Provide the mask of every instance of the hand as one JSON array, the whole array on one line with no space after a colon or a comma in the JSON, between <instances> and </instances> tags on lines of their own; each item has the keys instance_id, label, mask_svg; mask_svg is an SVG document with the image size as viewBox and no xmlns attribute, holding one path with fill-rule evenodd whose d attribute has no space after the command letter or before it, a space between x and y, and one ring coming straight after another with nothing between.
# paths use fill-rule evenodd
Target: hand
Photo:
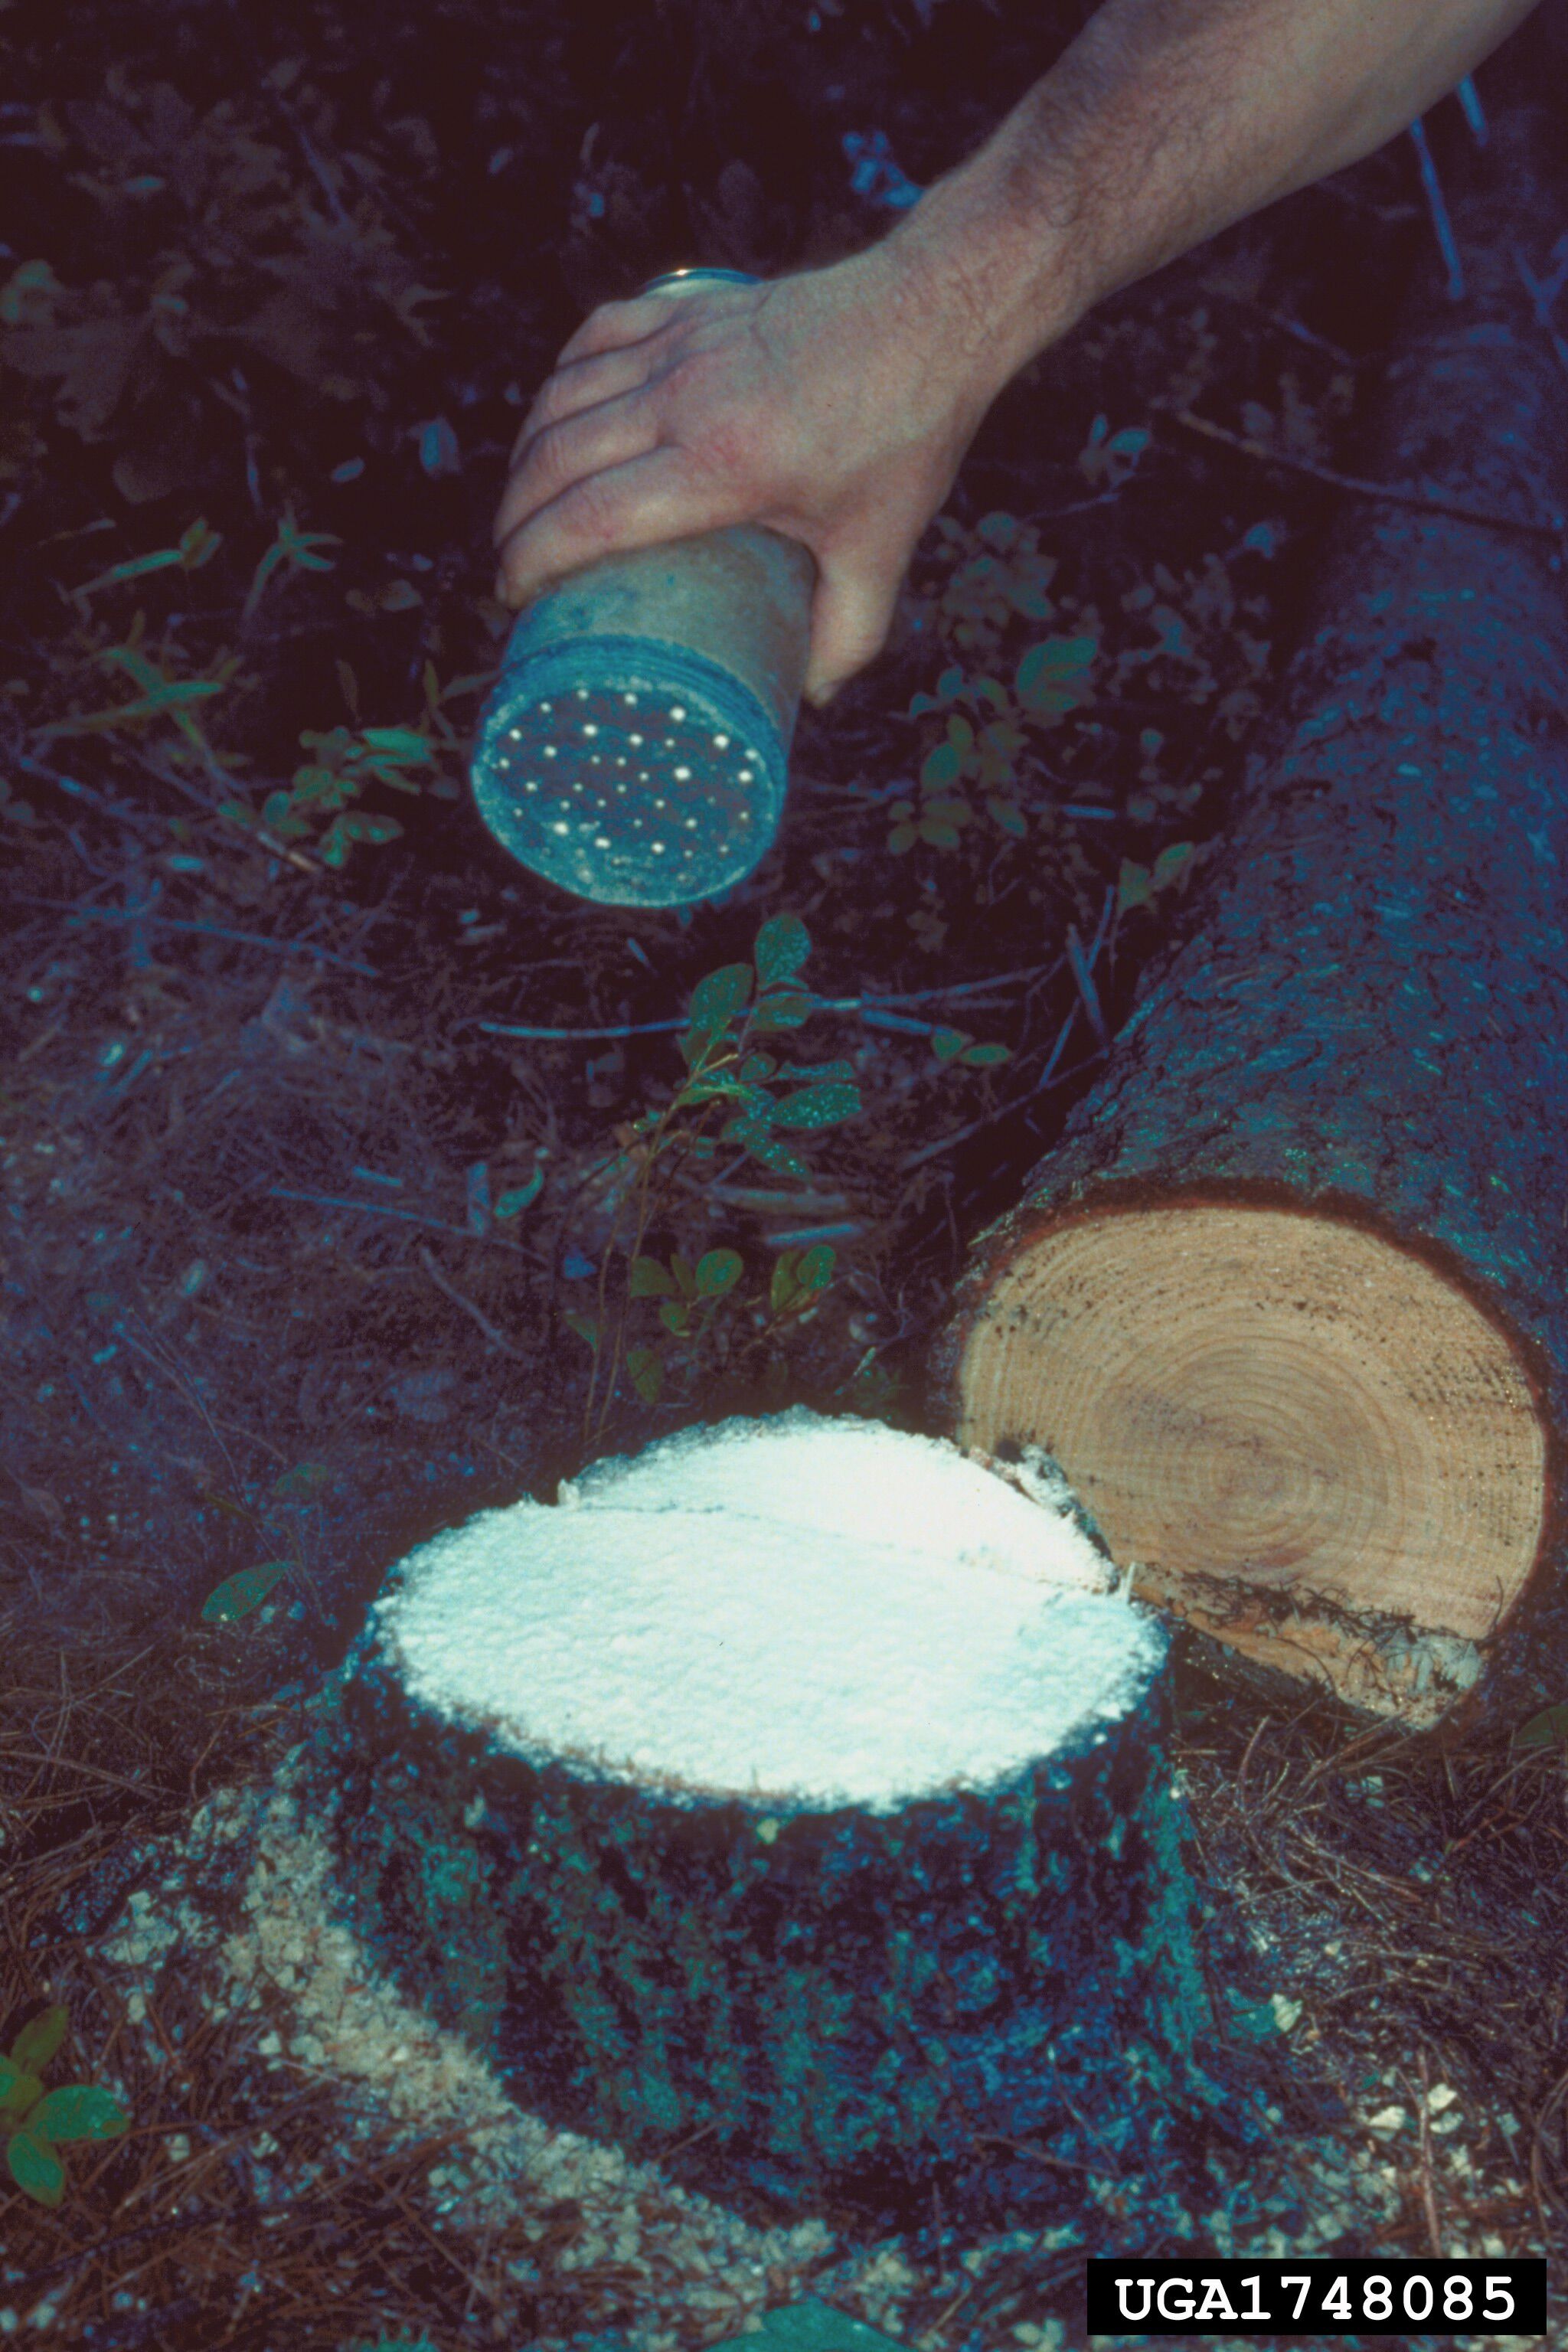
<instances>
[{"instance_id":1,"label":"hand","mask_svg":"<svg viewBox=\"0 0 1568 2352\"><path fill-rule=\"evenodd\" d=\"M520 429L491 537L498 551L497 597L514 607L592 559L743 522L765 525L808 546L818 564L805 693L819 706L882 649L911 552L944 499L995 387L973 358L961 313L925 299L913 276L883 247L837 264L750 287L721 283L673 295L657 293L600 306L568 341Z\"/></svg>"}]
</instances>

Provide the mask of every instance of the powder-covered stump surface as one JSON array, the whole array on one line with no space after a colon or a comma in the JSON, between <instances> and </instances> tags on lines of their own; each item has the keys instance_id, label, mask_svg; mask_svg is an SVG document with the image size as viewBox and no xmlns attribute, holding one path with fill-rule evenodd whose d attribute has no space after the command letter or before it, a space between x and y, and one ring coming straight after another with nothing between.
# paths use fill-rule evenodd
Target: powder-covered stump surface
<instances>
[{"instance_id":1,"label":"powder-covered stump surface","mask_svg":"<svg viewBox=\"0 0 1568 2352\"><path fill-rule=\"evenodd\" d=\"M529 1502L480 1516L419 1549L395 1570L337 1679L309 1768L338 1858L338 1889L353 1928L412 2000L490 2055L520 2100L558 2122L612 2139L744 2210L908 2213L912 2199L993 2221L1069 2203L1089 2166L1142 2166L1203 2148L1215 2095L1204 2063L1211 2021L1168 1758L1163 1631L1126 1598L1059 1487L1024 1492L942 1443L799 1412L670 1440L632 1462L597 1465L553 1507Z\"/></svg>"}]
</instances>

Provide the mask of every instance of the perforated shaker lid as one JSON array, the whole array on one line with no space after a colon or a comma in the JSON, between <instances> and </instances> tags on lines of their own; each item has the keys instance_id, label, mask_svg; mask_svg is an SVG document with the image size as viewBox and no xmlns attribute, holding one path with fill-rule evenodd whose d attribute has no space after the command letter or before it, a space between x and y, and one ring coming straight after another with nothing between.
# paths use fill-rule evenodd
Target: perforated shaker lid
<instances>
[{"instance_id":1,"label":"perforated shaker lid","mask_svg":"<svg viewBox=\"0 0 1568 2352\"><path fill-rule=\"evenodd\" d=\"M719 895L752 872L775 837L784 800L786 760L773 721L742 683L704 658L642 640L603 635L544 646L505 672L481 728L471 774L477 807L492 834L521 862L557 886L598 903L654 907L684 905Z\"/></svg>"}]
</instances>

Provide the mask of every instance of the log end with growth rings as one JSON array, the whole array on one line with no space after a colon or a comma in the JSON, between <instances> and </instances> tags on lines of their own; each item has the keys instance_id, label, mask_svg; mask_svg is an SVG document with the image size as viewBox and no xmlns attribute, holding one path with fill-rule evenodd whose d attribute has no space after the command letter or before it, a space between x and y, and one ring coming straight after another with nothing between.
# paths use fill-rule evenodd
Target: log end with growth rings
<instances>
[{"instance_id":1,"label":"log end with growth rings","mask_svg":"<svg viewBox=\"0 0 1568 2352\"><path fill-rule=\"evenodd\" d=\"M1548 1438L1536 1391L1521 1355L1494 1319L1426 1258L1350 1218L1170 1195L1158 1203L1048 1215L993 1265L953 1342L959 1440L994 1455L1033 1444L1056 1459L1140 1598L1169 1610L1258 1665L1330 1688L1350 1705L1423 1728L1434 1725L1479 1681L1485 1648L1519 1600L1543 1548L1549 1486Z\"/></svg>"}]
</instances>

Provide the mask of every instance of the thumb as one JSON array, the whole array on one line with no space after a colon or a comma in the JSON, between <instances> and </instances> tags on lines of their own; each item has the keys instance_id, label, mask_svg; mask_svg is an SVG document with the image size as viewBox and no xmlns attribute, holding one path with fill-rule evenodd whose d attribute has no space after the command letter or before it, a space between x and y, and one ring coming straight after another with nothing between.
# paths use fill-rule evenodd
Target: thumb
<instances>
[{"instance_id":1,"label":"thumb","mask_svg":"<svg viewBox=\"0 0 1568 2352\"><path fill-rule=\"evenodd\" d=\"M811 639L803 694L815 708L823 709L848 679L871 662L886 644L894 615L901 576L879 577L862 569L828 562L822 563L813 599Z\"/></svg>"}]
</instances>

